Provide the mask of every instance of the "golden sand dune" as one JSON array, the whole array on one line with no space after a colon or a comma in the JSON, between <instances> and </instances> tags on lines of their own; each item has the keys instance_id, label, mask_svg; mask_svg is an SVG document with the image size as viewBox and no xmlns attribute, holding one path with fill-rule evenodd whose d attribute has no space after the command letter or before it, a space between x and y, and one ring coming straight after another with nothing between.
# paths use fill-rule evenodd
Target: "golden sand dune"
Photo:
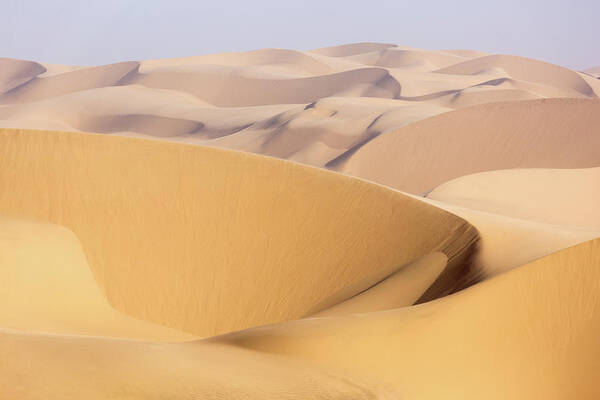
<instances>
[{"instance_id":1,"label":"golden sand dune","mask_svg":"<svg viewBox=\"0 0 600 400\"><path fill-rule=\"evenodd\" d=\"M600 230L600 210L598 203L600 196L600 168L588 169L523 169L492 171L461 177L441 185L428 194L427 197L466 208L485 211L497 214L558 225L573 227L586 227Z\"/></svg>"},{"instance_id":2,"label":"golden sand dune","mask_svg":"<svg viewBox=\"0 0 600 400\"><path fill-rule=\"evenodd\" d=\"M194 339L192 335L133 319L111 308L95 282L79 242L73 233L61 226L4 217L0 217L0 327L29 332L76 334L96 336L107 336L158 341L181 341Z\"/></svg>"},{"instance_id":3,"label":"golden sand dune","mask_svg":"<svg viewBox=\"0 0 600 400\"><path fill-rule=\"evenodd\" d=\"M600 240L594 240L556 253L457 294L422 305L394 310L338 317L314 318L246 330L207 340L182 344L149 344L93 338L19 334L7 331L0 333L0 356L12 362L0 364L0 387L7 396L31 400L43 391L47 399L69 398L75 396L97 399L110 397L143 398L220 399L245 397L264 398L342 398L357 399L380 398L431 399L447 398L478 399L534 398L559 399L575 397L582 400L595 399L598 393L595 383L600 376L597 362L600 352L597 342L600 319L598 299L600 264Z\"/></svg>"},{"instance_id":4,"label":"golden sand dune","mask_svg":"<svg viewBox=\"0 0 600 400\"><path fill-rule=\"evenodd\" d=\"M457 294L422 305L390 311L335 318L311 319L248 330L209 340L210 343L224 343L250 349L297 358L365 379L381 382L383 388L394 388L401 398L429 399L450 398L475 399L535 398L558 399L573 397L592 400L599 393L595 383L600 376L597 359L600 354L597 337L600 327L600 285L600 238L556 253Z\"/></svg>"},{"instance_id":5,"label":"golden sand dune","mask_svg":"<svg viewBox=\"0 0 600 400\"><path fill-rule=\"evenodd\" d=\"M480 238L476 250L469 260L469 265L464 268L462 277L454 282L453 288L448 285L450 291L461 289L469 285L497 275L549 254L585 241L600 237L600 229L594 229L579 227L566 227L537 222L526 218L520 219L492 213L475 210L437 201L428 201L433 205L446 210L465 219L477 229Z\"/></svg>"},{"instance_id":6,"label":"golden sand dune","mask_svg":"<svg viewBox=\"0 0 600 400\"><path fill-rule=\"evenodd\" d=\"M472 107L432 117L378 137L359 149L349 157L344 157L333 165L335 169L411 193L425 193L445 182L458 177L482 171L512 168L581 168L594 167L600 165L600 101L579 99L548 99L540 100L486 104Z\"/></svg>"},{"instance_id":7,"label":"golden sand dune","mask_svg":"<svg viewBox=\"0 0 600 400\"><path fill-rule=\"evenodd\" d=\"M99 135L36 131L2 130L0 134L1 161L0 174L0 213L57 223L70 228L81 241L92 271L113 306L134 316L200 335L209 335L266 323L298 318L324 309L363 291L414 259L434 251L444 252L451 260L444 274L457 273L457 262L476 239L476 232L460 218L406 196L369 183L275 159L216 149L170 143Z\"/></svg>"}]
</instances>

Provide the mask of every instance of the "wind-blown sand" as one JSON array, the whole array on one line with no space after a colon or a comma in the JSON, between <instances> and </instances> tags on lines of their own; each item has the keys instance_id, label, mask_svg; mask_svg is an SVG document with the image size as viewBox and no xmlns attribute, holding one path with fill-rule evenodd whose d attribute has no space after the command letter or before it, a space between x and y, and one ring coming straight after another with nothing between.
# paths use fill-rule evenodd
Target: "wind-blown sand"
<instances>
[{"instance_id":1,"label":"wind-blown sand","mask_svg":"<svg viewBox=\"0 0 600 400\"><path fill-rule=\"evenodd\" d=\"M161 60L131 61L95 67L59 65L0 58L0 399L40 399L440 399L573 398L590 400L599 398L600 287L600 81L594 68L580 72L528 58L466 50L426 50L381 43L359 43L305 51L270 49Z\"/></svg>"}]
</instances>

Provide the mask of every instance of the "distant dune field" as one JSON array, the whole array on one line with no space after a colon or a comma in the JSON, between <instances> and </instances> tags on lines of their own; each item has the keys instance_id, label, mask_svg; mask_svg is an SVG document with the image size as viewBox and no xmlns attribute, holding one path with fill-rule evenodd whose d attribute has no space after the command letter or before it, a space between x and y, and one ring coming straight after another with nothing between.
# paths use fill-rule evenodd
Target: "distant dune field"
<instances>
[{"instance_id":1,"label":"distant dune field","mask_svg":"<svg viewBox=\"0 0 600 400\"><path fill-rule=\"evenodd\" d=\"M130 61L100 66L55 65L24 60L0 59L0 399L22 400L107 399L577 399L600 399L600 303L600 74L595 67L580 72L529 58L467 50L426 50L381 43L358 43L306 51L271 49L160 60Z\"/></svg>"}]
</instances>

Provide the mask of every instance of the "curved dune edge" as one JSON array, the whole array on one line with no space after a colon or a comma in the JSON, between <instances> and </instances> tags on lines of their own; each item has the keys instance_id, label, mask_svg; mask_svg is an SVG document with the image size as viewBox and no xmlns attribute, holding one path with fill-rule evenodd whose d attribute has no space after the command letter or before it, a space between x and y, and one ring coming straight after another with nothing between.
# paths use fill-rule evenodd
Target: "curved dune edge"
<instances>
[{"instance_id":1,"label":"curved dune edge","mask_svg":"<svg viewBox=\"0 0 600 400\"><path fill-rule=\"evenodd\" d=\"M446 268L448 257L442 253L436 252L422 257L404 266L381 282L349 299L317 313L310 317L327 317L369 312L398 308L415 304Z\"/></svg>"},{"instance_id":2,"label":"curved dune edge","mask_svg":"<svg viewBox=\"0 0 600 400\"><path fill-rule=\"evenodd\" d=\"M597 128L600 124L600 100L588 99L544 99L484 104L434 116L379 136L363 146L335 169L342 172L393 187L406 192L418 194L425 193L445 182L464 175L491 170L514 168L582 168L595 167L600 164L600 136ZM466 143L477 151L465 152Z\"/></svg>"},{"instance_id":3,"label":"curved dune edge","mask_svg":"<svg viewBox=\"0 0 600 400\"><path fill-rule=\"evenodd\" d=\"M16 330L30 332L116 337L141 340L172 342L193 340L194 336L132 318L118 312L112 308L98 287L89 268L80 243L72 232L62 226L0 216L0 327Z\"/></svg>"},{"instance_id":4,"label":"curved dune edge","mask_svg":"<svg viewBox=\"0 0 600 400\"><path fill-rule=\"evenodd\" d=\"M597 361L600 351L597 336L600 326L600 238L558 252L451 296L415 307L346 317L304 320L243 331L208 340L209 343L225 343L259 351L297 358L363 378L377 380L396 389L403 398L435 399L444 398L516 398L540 396L550 399L560 399L572 396L583 399L594 399L598 393L596 382L600 376Z\"/></svg>"},{"instance_id":5,"label":"curved dune edge","mask_svg":"<svg viewBox=\"0 0 600 400\"><path fill-rule=\"evenodd\" d=\"M600 238L556 253L451 296L414 307L342 317L314 318L251 329L201 341L182 344L142 344L137 342L75 337L19 334L5 330L0 333L0 356L12 362L0 364L0 391L7 396L30 398L44 390L47 399L59 399L77 394L92 399L120 396L136 398L159 398L163 397L220 399L233 397L287 399L307 398L307 387L314 399L338 398L364 399L373 398L436 399L443 398L485 399L528 398L564 399L573 396L584 400L597 398L596 382L600 372L596 367L600 351L596 336L600 326L600 300L597 295L600 283L600 244Z\"/></svg>"},{"instance_id":6,"label":"curved dune edge","mask_svg":"<svg viewBox=\"0 0 600 400\"><path fill-rule=\"evenodd\" d=\"M0 213L59 224L71 229L80 239L93 274L113 307L135 317L203 336L297 318L328 308L374 285L406 263L436 250L448 255L449 263L441 277L458 273L478 234L469 224L454 215L378 185L276 159L211 148L104 135L0 129ZM440 292L445 288L434 285L432 290Z\"/></svg>"},{"instance_id":7,"label":"curved dune edge","mask_svg":"<svg viewBox=\"0 0 600 400\"><path fill-rule=\"evenodd\" d=\"M443 184L429 193L426 197L466 208L556 225L575 227L583 227L600 230L600 168L588 169L524 169L492 171L461 177Z\"/></svg>"}]
</instances>

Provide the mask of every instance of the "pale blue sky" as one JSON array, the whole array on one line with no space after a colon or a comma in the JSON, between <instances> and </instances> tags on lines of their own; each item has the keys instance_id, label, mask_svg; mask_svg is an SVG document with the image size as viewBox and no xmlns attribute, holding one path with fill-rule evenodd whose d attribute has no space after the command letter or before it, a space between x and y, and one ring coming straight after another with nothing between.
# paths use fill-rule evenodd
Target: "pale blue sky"
<instances>
[{"instance_id":1,"label":"pale blue sky","mask_svg":"<svg viewBox=\"0 0 600 400\"><path fill-rule=\"evenodd\" d=\"M125 60L163 58L272 47L290 48L303 50L325 46L363 41L377 41L431 49L464 48L532 57L578 69L600 65L600 0L502 0L495 2L480 0L430 1L424 0L401 1L383 0L297 0L293 1L257 0L222 0L218 1L166 0L0 0L0 56L67 64L102 64Z\"/></svg>"}]
</instances>

